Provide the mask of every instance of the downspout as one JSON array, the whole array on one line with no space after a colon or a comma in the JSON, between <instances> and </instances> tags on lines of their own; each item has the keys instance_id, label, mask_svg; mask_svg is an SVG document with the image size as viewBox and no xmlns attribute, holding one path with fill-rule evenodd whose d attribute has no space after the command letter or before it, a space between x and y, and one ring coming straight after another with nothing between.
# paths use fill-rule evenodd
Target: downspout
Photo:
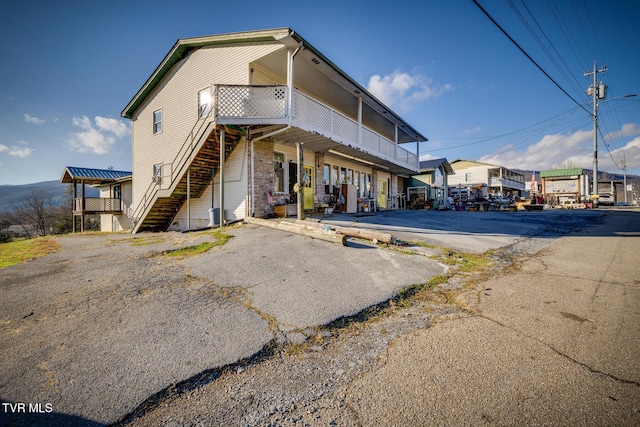
<instances>
[{"instance_id":1,"label":"downspout","mask_svg":"<svg viewBox=\"0 0 640 427\"><path fill-rule=\"evenodd\" d=\"M292 124L293 98L293 73L294 69L293 65L295 56L303 46L303 42L301 40L298 46L294 52L288 51L287 78L288 91L287 100L287 111L288 123L286 127L256 138L251 138L250 148L251 150L251 212L249 216L254 216L255 210L255 182L254 177L255 173L254 166L254 142L271 137L272 136L286 131L291 128ZM246 136L250 137L248 131Z\"/></svg>"}]
</instances>

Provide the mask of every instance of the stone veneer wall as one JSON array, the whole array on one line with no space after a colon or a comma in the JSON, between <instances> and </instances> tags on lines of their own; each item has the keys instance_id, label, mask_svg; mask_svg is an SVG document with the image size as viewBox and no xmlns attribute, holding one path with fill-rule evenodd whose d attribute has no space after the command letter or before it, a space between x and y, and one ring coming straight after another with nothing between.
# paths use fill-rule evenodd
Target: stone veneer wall
<instances>
[{"instance_id":1,"label":"stone veneer wall","mask_svg":"<svg viewBox=\"0 0 640 427\"><path fill-rule=\"evenodd\" d=\"M260 218L266 217L273 212L273 208L268 202L268 192L273 191L274 175L274 168L273 164L274 158L274 143L270 140L260 140L253 143L253 151L254 165L253 170L255 174L254 179L254 195L255 199L254 208L254 216ZM251 168L249 168L249 177L248 186L249 202L251 205ZM251 165L250 158L248 164ZM251 153L249 149L249 157Z\"/></svg>"}]
</instances>

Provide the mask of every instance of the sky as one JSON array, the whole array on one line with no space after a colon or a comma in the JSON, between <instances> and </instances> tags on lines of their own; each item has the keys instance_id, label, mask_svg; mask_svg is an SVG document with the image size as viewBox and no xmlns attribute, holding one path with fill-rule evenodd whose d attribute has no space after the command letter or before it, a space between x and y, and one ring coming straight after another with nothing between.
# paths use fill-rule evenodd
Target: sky
<instances>
[{"instance_id":1,"label":"sky","mask_svg":"<svg viewBox=\"0 0 640 427\"><path fill-rule=\"evenodd\" d=\"M393 2L358 0L220 2L216 1L120 1L24 0L4 4L0 16L0 35L4 43L0 71L0 184L21 184L60 179L66 165L131 171L131 125L120 113L179 38L284 27L290 27L430 140L420 144L420 158L473 159L516 169L539 170L561 167L593 167L593 100L586 93L594 78L584 76L597 65L597 82L607 85L606 98L598 100L598 170L616 173L640 174L640 4L635 0L614 0L604 3L593 0L476 0L397 0Z\"/></svg>"}]
</instances>

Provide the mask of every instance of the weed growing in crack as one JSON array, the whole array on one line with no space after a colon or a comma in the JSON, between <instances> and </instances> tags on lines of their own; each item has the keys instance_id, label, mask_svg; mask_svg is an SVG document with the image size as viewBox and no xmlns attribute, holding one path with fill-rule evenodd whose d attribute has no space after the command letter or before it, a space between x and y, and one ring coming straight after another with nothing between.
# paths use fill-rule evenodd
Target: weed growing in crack
<instances>
[{"instance_id":1,"label":"weed growing in crack","mask_svg":"<svg viewBox=\"0 0 640 427\"><path fill-rule=\"evenodd\" d=\"M233 236L216 229L215 231L208 233L214 237L216 241L210 242L205 242L195 245L188 246L174 250L168 251L164 254L173 257L182 257L199 255L206 252L212 248L218 246L222 246L228 242Z\"/></svg>"}]
</instances>

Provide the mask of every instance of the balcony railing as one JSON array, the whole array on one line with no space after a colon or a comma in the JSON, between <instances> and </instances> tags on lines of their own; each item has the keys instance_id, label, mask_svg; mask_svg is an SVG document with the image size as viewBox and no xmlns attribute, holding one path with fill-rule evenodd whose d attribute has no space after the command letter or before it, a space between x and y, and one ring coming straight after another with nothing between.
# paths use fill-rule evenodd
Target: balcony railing
<instances>
[{"instance_id":1,"label":"balcony railing","mask_svg":"<svg viewBox=\"0 0 640 427\"><path fill-rule=\"evenodd\" d=\"M501 187L499 186L516 189L524 190L526 185L522 182L503 177L490 177L488 182L489 187Z\"/></svg>"},{"instance_id":2,"label":"balcony railing","mask_svg":"<svg viewBox=\"0 0 640 427\"><path fill-rule=\"evenodd\" d=\"M81 212L88 213L86 212L99 213L107 213L122 212L122 200L115 198L74 198L74 212Z\"/></svg>"},{"instance_id":3,"label":"balcony railing","mask_svg":"<svg viewBox=\"0 0 640 427\"><path fill-rule=\"evenodd\" d=\"M362 125L361 137L358 141L359 126L357 121L313 98L297 90L294 90L293 103L292 124L296 126L327 137L341 144L357 148L364 152L400 166L417 171L419 167L417 155L401 147L394 142ZM237 86L219 85L214 88L215 119L230 119L239 123L247 119L280 119L284 122L287 118L287 112L288 86Z\"/></svg>"}]
</instances>

